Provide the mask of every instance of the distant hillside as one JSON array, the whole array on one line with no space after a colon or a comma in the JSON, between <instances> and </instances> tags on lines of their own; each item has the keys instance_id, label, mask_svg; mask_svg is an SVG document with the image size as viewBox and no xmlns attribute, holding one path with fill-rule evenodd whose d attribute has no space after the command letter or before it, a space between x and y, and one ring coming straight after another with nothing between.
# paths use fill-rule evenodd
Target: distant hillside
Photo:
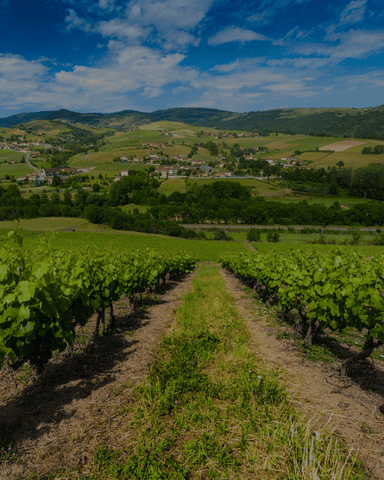
<instances>
[{"instance_id":1,"label":"distant hillside","mask_svg":"<svg viewBox=\"0 0 384 480\"><path fill-rule=\"evenodd\" d=\"M182 122L197 126L265 133L275 132L293 134L304 134L320 136L339 136L384 139L384 106L362 109L326 108L300 109L282 109L244 113L237 113L213 109L201 108L174 108L147 113L130 110L107 114L97 113L78 113L63 109L55 111L17 114L0 120L0 127L11 127L34 120L61 120L76 124L88 125L94 127L127 128L159 121L171 121Z\"/></svg>"}]
</instances>

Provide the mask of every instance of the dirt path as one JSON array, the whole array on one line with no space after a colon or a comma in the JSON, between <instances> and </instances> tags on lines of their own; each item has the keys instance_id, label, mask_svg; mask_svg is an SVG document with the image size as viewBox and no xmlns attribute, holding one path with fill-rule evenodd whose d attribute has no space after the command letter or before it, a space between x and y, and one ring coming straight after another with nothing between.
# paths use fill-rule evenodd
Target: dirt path
<instances>
[{"instance_id":1,"label":"dirt path","mask_svg":"<svg viewBox=\"0 0 384 480\"><path fill-rule=\"evenodd\" d=\"M110 336L92 337L94 319L87 324L84 334L85 345L79 345L74 352L61 354L50 361L49 369L36 379L31 377L24 385L19 381L17 391L11 376L5 370L1 371L0 392L0 420L1 434L17 445L19 453L10 461L2 462L0 469L0 480L28 478L23 474L24 469L45 474L55 469L83 465L93 460L93 451L103 443L118 448L121 443L127 444L129 434L127 430L127 419L121 415L121 405L133 401L135 386L145 378L152 355L173 319L175 309L180 305L183 294L189 289L194 273L180 277L179 282L168 282L167 293L160 296L152 295L147 298L146 304L132 312L128 301L121 300L114 306L120 331Z\"/></svg>"},{"instance_id":2,"label":"dirt path","mask_svg":"<svg viewBox=\"0 0 384 480\"><path fill-rule=\"evenodd\" d=\"M258 316L255 300L245 292L245 288L238 279L223 269L222 274L226 280L229 293L234 296L239 313L243 316L251 334L251 343L257 356L269 370L278 368L281 373L280 377L285 383L294 403L300 409L308 413L310 417L319 416L319 424L324 424L329 421L332 428L336 428L346 440L348 447L359 452L359 456L372 473L373 478L384 479L384 416L380 411L384 402L383 391L378 393L370 393L348 379L345 385L334 377L328 377L336 372L320 362L316 364L300 357L298 348L294 345L294 340L276 339L274 328L266 322L266 317Z\"/></svg>"}]
</instances>

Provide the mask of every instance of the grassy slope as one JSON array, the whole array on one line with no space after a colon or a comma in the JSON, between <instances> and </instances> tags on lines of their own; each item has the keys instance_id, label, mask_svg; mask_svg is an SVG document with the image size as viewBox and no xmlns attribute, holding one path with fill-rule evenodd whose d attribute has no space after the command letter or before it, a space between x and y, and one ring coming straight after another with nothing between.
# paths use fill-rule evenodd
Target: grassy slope
<instances>
[{"instance_id":1,"label":"grassy slope","mask_svg":"<svg viewBox=\"0 0 384 480\"><path fill-rule=\"evenodd\" d=\"M183 193L187 192L186 191L186 186L185 179L183 178L171 178L173 179L168 179L162 182L158 190L160 193L164 193L168 195L176 191Z\"/></svg>"},{"instance_id":2,"label":"grassy slope","mask_svg":"<svg viewBox=\"0 0 384 480\"><path fill-rule=\"evenodd\" d=\"M68 249L76 251L84 250L91 245L95 245L101 248L115 249L120 251L153 248L161 253L165 254L170 251L183 250L196 256L202 261L219 261L221 255L245 252L248 247L238 242L228 242L180 239L161 235L154 235L136 232L130 232L114 230L109 227L92 224L83 219L73 218L52 217L27 220L22 220L19 224L24 230L43 233L41 235L26 239L24 246L33 249L46 244L61 249ZM13 229L17 228L17 222L3 221L0 224L0 230ZM62 232L66 228L75 229L75 232Z\"/></svg>"},{"instance_id":3,"label":"grassy slope","mask_svg":"<svg viewBox=\"0 0 384 480\"><path fill-rule=\"evenodd\" d=\"M16 177L25 175L34 171L34 169L30 167L26 164L16 164L18 165L10 164L0 164L0 178L4 178L7 175L13 175Z\"/></svg>"}]
</instances>

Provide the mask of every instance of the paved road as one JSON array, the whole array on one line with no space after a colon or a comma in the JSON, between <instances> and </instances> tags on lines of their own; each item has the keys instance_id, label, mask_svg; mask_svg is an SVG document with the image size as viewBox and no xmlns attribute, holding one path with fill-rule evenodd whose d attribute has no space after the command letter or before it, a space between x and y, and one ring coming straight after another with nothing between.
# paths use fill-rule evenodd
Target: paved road
<instances>
[{"instance_id":1,"label":"paved road","mask_svg":"<svg viewBox=\"0 0 384 480\"><path fill-rule=\"evenodd\" d=\"M39 179L43 177L42 172L36 167L30 163L30 156L29 152L25 151L22 152L26 154L26 161L28 165L38 173L39 177Z\"/></svg>"},{"instance_id":2,"label":"paved road","mask_svg":"<svg viewBox=\"0 0 384 480\"><path fill-rule=\"evenodd\" d=\"M288 228L292 228L295 230L300 230L304 228L322 228L319 226L315 226L311 225L305 226L281 226L249 225L233 225L227 224L229 225L219 224L221 225L213 224L182 224L183 227L189 228L208 229L212 228L231 229L243 229L247 230L251 228L260 229L275 229L279 228L281 229L288 230ZM327 229L342 231L347 231L349 227L340 227L336 226L334 227L328 226ZM361 227L360 230L363 231L376 231L377 227Z\"/></svg>"}]
</instances>

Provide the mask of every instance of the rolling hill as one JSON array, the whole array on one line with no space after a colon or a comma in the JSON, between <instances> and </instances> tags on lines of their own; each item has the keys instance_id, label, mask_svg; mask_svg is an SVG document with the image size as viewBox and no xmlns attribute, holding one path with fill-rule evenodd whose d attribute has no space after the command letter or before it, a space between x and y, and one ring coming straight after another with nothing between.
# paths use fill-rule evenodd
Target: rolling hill
<instances>
[{"instance_id":1,"label":"rolling hill","mask_svg":"<svg viewBox=\"0 0 384 480\"><path fill-rule=\"evenodd\" d=\"M100 128L126 129L136 125L143 125L160 121L168 121L183 122L191 125L229 130L250 131L264 133L273 132L322 136L339 136L365 138L384 139L384 105L373 108L357 109L335 108L308 108L286 109L240 113L204 108L172 108L148 113L129 110L113 113L80 113L62 109L55 111L28 113L23 113L0 119L0 127L11 127L35 120L65 121L72 124L89 126Z\"/></svg>"}]
</instances>

